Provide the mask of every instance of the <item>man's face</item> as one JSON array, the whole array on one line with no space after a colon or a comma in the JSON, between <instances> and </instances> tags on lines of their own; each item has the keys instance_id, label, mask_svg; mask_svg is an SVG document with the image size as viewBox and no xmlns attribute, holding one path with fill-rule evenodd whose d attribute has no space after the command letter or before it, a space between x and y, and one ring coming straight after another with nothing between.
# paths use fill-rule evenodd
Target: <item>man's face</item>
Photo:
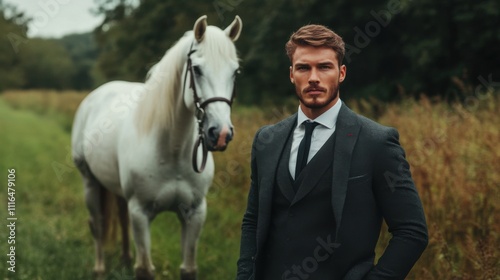
<instances>
[{"instance_id":1,"label":"man's face","mask_svg":"<svg viewBox=\"0 0 500 280\"><path fill-rule=\"evenodd\" d=\"M323 113L333 106L338 101L339 85L345 78L346 72L346 65L339 66L336 54L333 49L325 47L298 46L295 51L292 58L292 66L290 66L290 78L296 89L296 93L300 101L300 105L303 112L310 118L315 118Z\"/></svg>"}]
</instances>

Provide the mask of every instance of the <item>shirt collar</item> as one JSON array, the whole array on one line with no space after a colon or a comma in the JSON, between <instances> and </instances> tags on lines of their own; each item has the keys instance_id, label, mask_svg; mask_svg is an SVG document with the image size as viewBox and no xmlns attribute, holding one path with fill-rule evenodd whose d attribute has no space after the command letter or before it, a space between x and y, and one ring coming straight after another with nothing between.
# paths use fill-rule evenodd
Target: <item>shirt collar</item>
<instances>
[{"instance_id":1,"label":"shirt collar","mask_svg":"<svg viewBox=\"0 0 500 280\"><path fill-rule=\"evenodd\" d=\"M342 103L342 102L339 98L334 106L333 106L315 119L310 121L314 121L330 129L334 128L337 120L338 116ZM299 106L298 112L297 123L297 127L301 125L304 121L309 120L310 120L303 112Z\"/></svg>"}]
</instances>

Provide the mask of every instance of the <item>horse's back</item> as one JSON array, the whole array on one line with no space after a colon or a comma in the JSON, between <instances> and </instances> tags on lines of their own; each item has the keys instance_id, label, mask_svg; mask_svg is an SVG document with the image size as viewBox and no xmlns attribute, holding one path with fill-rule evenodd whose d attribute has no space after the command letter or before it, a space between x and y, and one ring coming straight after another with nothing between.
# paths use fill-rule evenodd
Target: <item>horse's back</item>
<instances>
[{"instance_id":1,"label":"horse's back","mask_svg":"<svg viewBox=\"0 0 500 280\"><path fill-rule=\"evenodd\" d=\"M142 86L144 84L119 81L113 81L105 84L92 91L81 103L76 113L73 125L72 140L73 157L75 161L85 162L88 166L96 178L107 188L115 192L120 192L117 156L117 149L119 136L124 126L134 124L130 121L131 115L135 109L136 104L130 101L130 95L134 88Z\"/></svg>"}]
</instances>

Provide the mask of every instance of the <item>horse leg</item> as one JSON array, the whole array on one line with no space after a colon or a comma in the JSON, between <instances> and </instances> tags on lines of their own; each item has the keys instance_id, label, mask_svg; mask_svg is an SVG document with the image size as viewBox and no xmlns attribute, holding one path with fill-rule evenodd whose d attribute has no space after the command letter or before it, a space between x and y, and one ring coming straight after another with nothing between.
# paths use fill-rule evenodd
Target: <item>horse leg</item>
<instances>
[{"instance_id":1,"label":"horse leg","mask_svg":"<svg viewBox=\"0 0 500 280\"><path fill-rule=\"evenodd\" d=\"M136 262L134 266L136 279L141 280L147 280L154 279L154 268L150 253L150 230L149 228L151 219L144 211L140 204L134 200L130 200L128 205L129 209L136 252Z\"/></svg>"},{"instance_id":2,"label":"horse leg","mask_svg":"<svg viewBox=\"0 0 500 280\"><path fill-rule=\"evenodd\" d=\"M103 248L105 230L102 201L105 201L104 195L106 195L106 192L100 183L92 176L83 178L85 187L85 202L89 212L90 213L89 226L94 239L95 251L95 264L93 270L97 276L102 276L105 271Z\"/></svg>"},{"instance_id":3,"label":"horse leg","mask_svg":"<svg viewBox=\"0 0 500 280\"><path fill-rule=\"evenodd\" d=\"M185 208L178 214L182 227L182 255L183 261L180 268L181 276L181 280L197 280L197 270L196 261L197 245L201 230L206 218L206 201L204 197L201 203L197 208L190 208L187 212Z\"/></svg>"},{"instance_id":4,"label":"horse leg","mask_svg":"<svg viewBox=\"0 0 500 280\"><path fill-rule=\"evenodd\" d=\"M132 260L130 252L129 229L129 218L127 202L123 197L117 195L117 201L119 212L119 220L121 229L122 237L122 261L125 266L130 267Z\"/></svg>"}]
</instances>

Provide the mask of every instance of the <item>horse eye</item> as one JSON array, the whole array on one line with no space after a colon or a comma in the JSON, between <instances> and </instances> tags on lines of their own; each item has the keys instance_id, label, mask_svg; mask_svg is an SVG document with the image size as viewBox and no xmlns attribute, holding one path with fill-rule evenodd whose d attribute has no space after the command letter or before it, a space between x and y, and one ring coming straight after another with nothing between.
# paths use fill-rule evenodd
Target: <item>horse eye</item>
<instances>
[{"instance_id":1,"label":"horse eye","mask_svg":"<svg viewBox=\"0 0 500 280\"><path fill-rule=\"evenodd\" d=\"M235 69L234 76L240 75L238 74L241 74L241 70L239 69L238 69L236 71Z\"/></svg>"},{"instance_id":2,"label":"horse eye","mask_svg":"<svg viewBox=\"0 0 500 280\"><path fill-rule=\"evenodd\" d=\"M198 76L201 76L202 75L201 68L200 70L199 66L195 65L194 67L193 65L193 69L194 73Z\"/></svg>"}]
</instances>

